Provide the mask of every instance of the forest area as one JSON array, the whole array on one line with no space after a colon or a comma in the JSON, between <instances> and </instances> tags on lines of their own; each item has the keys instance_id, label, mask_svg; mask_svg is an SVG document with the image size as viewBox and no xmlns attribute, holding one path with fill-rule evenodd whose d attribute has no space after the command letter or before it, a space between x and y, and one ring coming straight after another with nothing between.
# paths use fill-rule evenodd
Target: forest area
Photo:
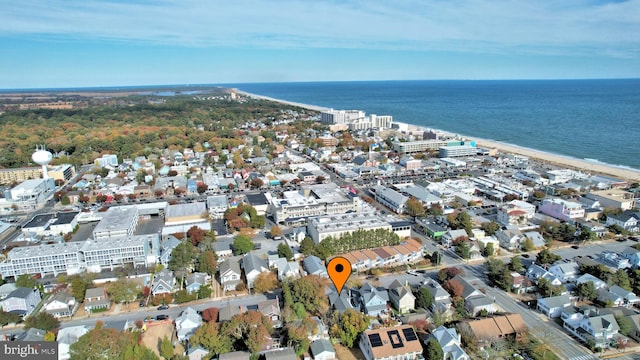
<instances>
[{"instance_id":1,"label":"forest area","mask_svg":"<svg viewBox=\"0 0 640 360\"><path fill-rule=\"evenodd\" d=\"M139 101L132 105L100 105L83 108L58 110L42 109L8 111L0 114L0 125L4 135L0 140L0 168L11 168L34 165L30 157L36 146L44 146L55 155L62 155L55 158L53 163L69 163L78 165L90 163L102 154L114 153L121 159L157 153L164 149L181 149L188 147L201 152L206 141L216 150L240 145L240 137L248 131L245 124L259 121L267 125L288 115L286 110L295 110L300 114L311 114L311 111L264 100L248 99L243 102L227 100L202 100L189 96L175 96L160 102ZM300 132L306 127L300 124Z\"/></svg>"}]
</instances>

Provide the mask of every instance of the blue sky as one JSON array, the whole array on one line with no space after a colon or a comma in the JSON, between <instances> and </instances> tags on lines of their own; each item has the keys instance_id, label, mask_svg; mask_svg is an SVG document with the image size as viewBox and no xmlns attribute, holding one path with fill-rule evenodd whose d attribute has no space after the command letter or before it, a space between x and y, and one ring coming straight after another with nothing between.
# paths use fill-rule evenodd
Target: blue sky
<instances>
[{"instance_id":1,"label":"blue sky","mask_svg":"<svg viewBox=\"0 0 640 360\"><path fill-rule=\"evenodd\" d=\"M505 79L640 78L640 0L616 1L579 0L551 1L517 0L363 0L282 0L260 1L245 0L225 1L166 0L96 1L23 0L4 2L0 14L0 89L26 88L174 84L216 84L250 82L431 79Z\"/></svg>"}]
</instances>

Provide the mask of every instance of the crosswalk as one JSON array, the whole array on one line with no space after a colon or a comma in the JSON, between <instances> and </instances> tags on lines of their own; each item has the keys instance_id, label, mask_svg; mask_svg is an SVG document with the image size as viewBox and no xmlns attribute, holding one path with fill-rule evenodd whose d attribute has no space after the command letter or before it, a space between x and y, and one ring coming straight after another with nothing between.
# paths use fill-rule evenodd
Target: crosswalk
<instances>
[{"instance_id":1,"label":"crosswalk","mask_svg":"<svg viewBox=\"0 0 640 360\"><path fill-rule=\"evenodd\" d=\"M598 357L593 355L579 355L581 356L577 356L569 358L568 360L593 360L598 359Z\"/></svg>"}]
</instances>

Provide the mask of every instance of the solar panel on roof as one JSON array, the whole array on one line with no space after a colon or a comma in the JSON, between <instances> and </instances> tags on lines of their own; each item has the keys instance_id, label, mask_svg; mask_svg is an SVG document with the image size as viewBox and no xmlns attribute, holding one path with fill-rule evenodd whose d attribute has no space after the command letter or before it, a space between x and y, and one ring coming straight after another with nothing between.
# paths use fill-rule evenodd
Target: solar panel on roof
<instances>
[{"instance_id":1,"label":"solar panel on roof","mask_svg":"<svg viewBox=\"0 0 640 360\"><path fill-rule=\"evenodd\" d=\"M368 336L372 347L378 347L383 345L381 338L379 334L369 334Z\"/></svg>"},{"instance_id":2,"label":"solar panel on roof","mask_svg":"<svg viewBox=\"0 0 640 360\"><path fill-rule=\"evenodd\" d=\"M398 330L392 330L387 332L388 335L391 342L392 348L394 349L398 348L403 347L403 342L399 335L399 334Z\"/></svg>"},{"instance_id":3,"label":"solar panel on roof","mask_svg":"<svg viewBox=\"0 0 640 360\"><path fill-rule=\"evenodd\" d=\"M402 329L403 334L406 340L408 341L412 341L417 340L417 336L415 332L412 328L404 328L406 329Z\"/></svg>"}]
</instances>

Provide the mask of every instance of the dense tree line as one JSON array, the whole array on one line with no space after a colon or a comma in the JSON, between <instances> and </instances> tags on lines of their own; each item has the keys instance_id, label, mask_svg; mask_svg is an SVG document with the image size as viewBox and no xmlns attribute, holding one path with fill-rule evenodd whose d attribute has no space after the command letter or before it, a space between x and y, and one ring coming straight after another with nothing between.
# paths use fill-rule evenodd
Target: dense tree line
<instances>
[{"instance_id":1,"label":"dense tree line","mask_svg":"<svg viewBox=\"0 0 640 360\"><path fill-rule=\"evenodd\" d=\"M114 153L122 157L132 157L151 154L156 149L193 147L208 142L219 149L237 146L241 143L240 137L246 133L240 127L250 121L261 121L268 123L283 116L284 111L293 107L273 102L253 100L244 103L228 101L198 101L188 97L176 97L159 104L151 104L144 101L132 106L97 106L65 110L39 109L3 112L0 116L0 124L6 133L13 135L0 140L0 165L7 168L32 165L31 154L36 145L46 144L47 148L54 153L65 152L70 155L54 161L71 163L77 165L92 161L102 153ZM310 125L293 123L291 131L304 131ZM295 108L299 112L307 111Z\"/></svg>"},{"instance_id":2,"label":"dense tree line","mask_svg":"<svg viewBox=\"0 0 640 360\"><path fill-rule=\"evenodd\" d=\"M319 245L322 245L327 251L330 256L356 250L366 249L391 245L396 245L400 243L400 239L399 236L391 231L383 229L367 230L359 229L351 233L347 233L338 238L330 237L323 240Z\"/></svg>"}]
</instances>

